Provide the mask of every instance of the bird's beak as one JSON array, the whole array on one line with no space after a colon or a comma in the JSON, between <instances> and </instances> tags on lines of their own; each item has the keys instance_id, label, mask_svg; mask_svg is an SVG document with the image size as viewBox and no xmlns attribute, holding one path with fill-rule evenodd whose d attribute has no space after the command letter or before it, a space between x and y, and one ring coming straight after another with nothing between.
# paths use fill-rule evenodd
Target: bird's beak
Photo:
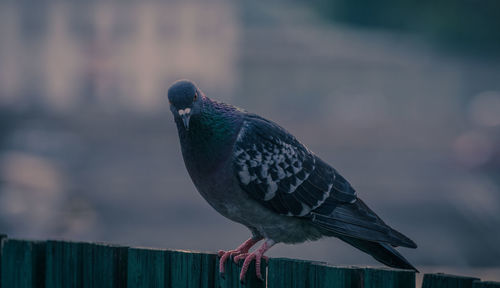
<instances>
[{"instance_id":1,"label":"bird's beak","mask_svg":"<svg viewBox=\"0 0 500 288\"><path fill-rule=\"evenodd\" d=\"M189 130L189 122L191 114L190 115L191 109L189 108L185 108L187 109L182 109L178 110L178 114L180 115L183 122L184 126L186 130Z\"/></svg>"},{"instance_id":2,"label":"bird's beak","mask_svg":"<svg viewBox=\"0 0 500 288\"><path fill-rule=\"evenodd\" d=\"M181 117L183 121L184 126L186 130L189 130L189 123L190 117L191 115L187 113L181 116Z\"/></svg>"}]
</instances>

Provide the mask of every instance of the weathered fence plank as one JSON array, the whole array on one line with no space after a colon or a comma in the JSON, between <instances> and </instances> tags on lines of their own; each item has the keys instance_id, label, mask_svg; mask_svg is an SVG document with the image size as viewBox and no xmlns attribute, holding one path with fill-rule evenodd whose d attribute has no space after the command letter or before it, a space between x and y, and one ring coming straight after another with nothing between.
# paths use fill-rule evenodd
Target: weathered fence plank
<instances>
[{"instance_id":1,"label":"weathered fence plank","mask_svg":"<svg viewBox=\"0 0 500 288\"><path fill-rule=\"evenodd\" d=\"M1 280L2 278L2 268L1 264L2 260L2 252L3 240L8 236L4 234L0 234L0 288L2 288Z\"/></svg>"},{"instance_id":2,"label":"weathered fence plank","mask_svg":"<svg viewBox=\"0 0 500 288\"><path fill-rule=\"evenodd\" d=\"M82 261L83 243L56 241L47 241L46 246L46 287L55 288L78 288L83 287L83 265Z\"/></svg>"},{"instance_id":3,"label":"weathered fence plank","mask_svg":"<svg viewBox=\"0 0 500 288\"><path fill-rule=\"evenodd\" d=\"M128 249L129 248L102 244L85 243L82 248L83 286L85 288L95 287L112 288L117 288L126 287L127 275L127 263Z\"/></svg>"},{"instance_id":4,"label":"weathered fence plank","mask_svg":"<svg viewBox=\"0 0 500 288\"><path fill-rule=\"evenodd\" d=\"M223 276L219 274L219 258L216 262L216 272L217 276L216 278L215 287L226 288L237 288L235 287L243 288L241 287L250 288L262 288L266 287L266 283L256 278L255 262L251 263L248 270L246 274L245 282L243 283L240 282L239 277L243 261L237 264L232 261L232 259L228 259L225 264L225 272ZM266 280L266 262L263 258L261 265L261 269L262 277Z\"/></svg>"},{"instance_id":5,"label":"weathered fence plank","mask_svg":"<svg viewBox=\"0 0 500 288\"><path fill-rule=\"evenodd\" d=\"M406 287L415 288L415 272L407 270L398 270L388 269L382 270L367 268L368 269L357 268L331 267L322 263L313 262L288 259L270 259L269 268L268 287L367 287L375 288L380 287L393 287L402 288Z\"/></svg>"},{"instance_id":6,"label":"weathered fence plank","mask_svg":"<svg viewBox=\"0 0 500 288\"><path fill-rule=\"evenodd\" d=\"M309 270L310 262L306 261L281 258L270 258L268 265L268 288L288 287L292 288L296 288L309 287L308 284L307 277Z\"/></svg>"},{"instance_id":7,"label":"weathered fence plank","mask_svg":"<svg viewBox=\"0 0 500 288\"><path fill-rule=\"evenodd\" d=\"M340 287L338 288L349 287L362 287L363 273L363 269L354 267L335 267L329 266L323 263L312 262L309 266L308 276L308 281L309 287L325 288L328 287Z\"/></svg>"},{"instance_id":8,"label":"weathered fence plank","mask_svg":"<svg viewBox=\"0 0 500 288\"><path fill-rule=\"evenodd\" d=\"M481 281L474 281L472 287L475 288L500 288L500 282Z\"/></svg>"},{"instance_id":9,"label":"weathered fence plank","mask_svg":"<svg viewBox=\"0 0 500 288\"><path fill-rule=\"evenodd\" d=\"M410 270L386 269L380 269L366 268L364 271L364 288L415 288L415 272Z\"/></svg>"},{"instance_id":10,"label":"weathered fence plank","mask_svg":"<svg viewBox=\"0 0 500 288\"><path fill-rule=\"evenodd\" d=\"M423 280L422 288L472 288L474 280L475 281L480 279L472 277L468 277L458 276L438 273L436 274L425 274Z\"/></svg>"},{"instance_id":11,"label":"weathered fence plank","mask_svg":"<svg viewBox=\"0 0 500 288\"><path fill-rule=\"evenodd\" d=\"M0 287L13 288L44 287L45 267L44 268L45 259L45 243L41 242L37 242L7 239L2 241L2 249L1 262L2 272L0 282L1 282Z\"/></svg>"},{"instance_id":12,"label":"weathered fence plank","mask_svg":"<svg viewBox=\"0 0 500 288\"><path fill-rule=\"evenodd\" d=\"M169 273L167 277L167 287L206 288L215 287L216 269L216 254L207 254L189 251L167 251L168 263L171 263L167 269Z\"/></svg>"},{"instance_id":13,"label":"weathered fence plank","mask_svg":"<svg viewBox=\"0 0 500 288\"><path fill-rule=\"evenodd\" d=\"M273 258L269 260L268 277L268 288L281 287L292 287L296 288L307 287L317 288L336 287L342 288L347 287L363 287L363 269L354 267L334 267L326 265L323 263L299 260L280 258Z\"/></svg>"},{"instance_id":14,"label":"weathered fence plank","mask_svg":"<svg viewBox=\"0 0 500 288\"><path fill-rule=\"evenodd\" d=\"M162 250L150 249L128 248L127 287L132 288L140 288L144 287L159 288L167 287L166 278L165 276L167 271L166 258L166 251Z\"/></svg>"}]
</instances>

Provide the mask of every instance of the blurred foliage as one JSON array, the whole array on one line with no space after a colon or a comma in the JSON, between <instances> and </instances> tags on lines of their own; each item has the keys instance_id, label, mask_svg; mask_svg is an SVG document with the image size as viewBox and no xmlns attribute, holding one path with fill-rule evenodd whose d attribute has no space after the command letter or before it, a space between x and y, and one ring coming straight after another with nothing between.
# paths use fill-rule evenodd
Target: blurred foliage
<instances>
[{"instance_id":1,"label":"blurred foliage","mask_svg":"<svg viewBox=\"0 0 500 288\"><path fill-rule=\"evenodd\" d=\"M442 45L451 46L457 49L480 53L485 52L489 54L500 54L500 35L498 31L500 27L500 1L494 0L443 0L439 1L425 0L421 1L413 0L385 0L373 1L351 0L315 0L315 5L326 17L335 21L361 26L415 32L428 38Z\"/></svg>"}]
</instances>

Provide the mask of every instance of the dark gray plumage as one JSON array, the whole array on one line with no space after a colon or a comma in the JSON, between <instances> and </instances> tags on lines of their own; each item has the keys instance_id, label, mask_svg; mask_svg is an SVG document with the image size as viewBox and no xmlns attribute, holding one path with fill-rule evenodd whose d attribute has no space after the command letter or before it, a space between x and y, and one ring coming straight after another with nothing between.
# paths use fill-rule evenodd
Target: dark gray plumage
<instances>
[{"instance_id":1,"label":"dark gray plumage","mask_svg":"<svg viewBox=\"0 0 500 288\"><path fill-rule=\"evenodd\" d=\"M250 255L259 261L263 253L276 243L296 243L318 239L324 236L335 236L369 254L379 261L389 266L417 270L392 247L399 246L417 248L416 243L387 225L357 197L356 191L338 172L305 147L293 136L275 123L232 106L208 99L191 81L183 80L173 84L168 91L170 106L178 129L184 160L188 171L197 189L210 205L223 215L246 226L251 230L253 237L235 250L221 254L224 260L229 255L245 258L245 265ZM260 239L266 239L266 243L256 252L248 254L248 249Z\"/></svg>"}]
</instances>

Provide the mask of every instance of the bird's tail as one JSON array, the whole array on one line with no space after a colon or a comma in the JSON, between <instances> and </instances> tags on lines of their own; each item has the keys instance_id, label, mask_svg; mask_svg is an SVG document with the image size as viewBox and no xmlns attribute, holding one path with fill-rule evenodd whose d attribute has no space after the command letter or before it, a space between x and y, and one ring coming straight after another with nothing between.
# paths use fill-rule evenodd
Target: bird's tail
<instances>
[{"instance_id":1,"label":"bird's tail","mask_svg":"<svg viewBox=\"0 0 500 288\"><path fill-rule=\"evenodd\" d=\"M412 265L396 250L389 244L381 242L375 242L354 238L346 236L337 236L342 240L355 247L369 254L377 260L386 265L395 268L414 270L414 271L419 272L416 268Z\"/></svg>"}]
</instances>

